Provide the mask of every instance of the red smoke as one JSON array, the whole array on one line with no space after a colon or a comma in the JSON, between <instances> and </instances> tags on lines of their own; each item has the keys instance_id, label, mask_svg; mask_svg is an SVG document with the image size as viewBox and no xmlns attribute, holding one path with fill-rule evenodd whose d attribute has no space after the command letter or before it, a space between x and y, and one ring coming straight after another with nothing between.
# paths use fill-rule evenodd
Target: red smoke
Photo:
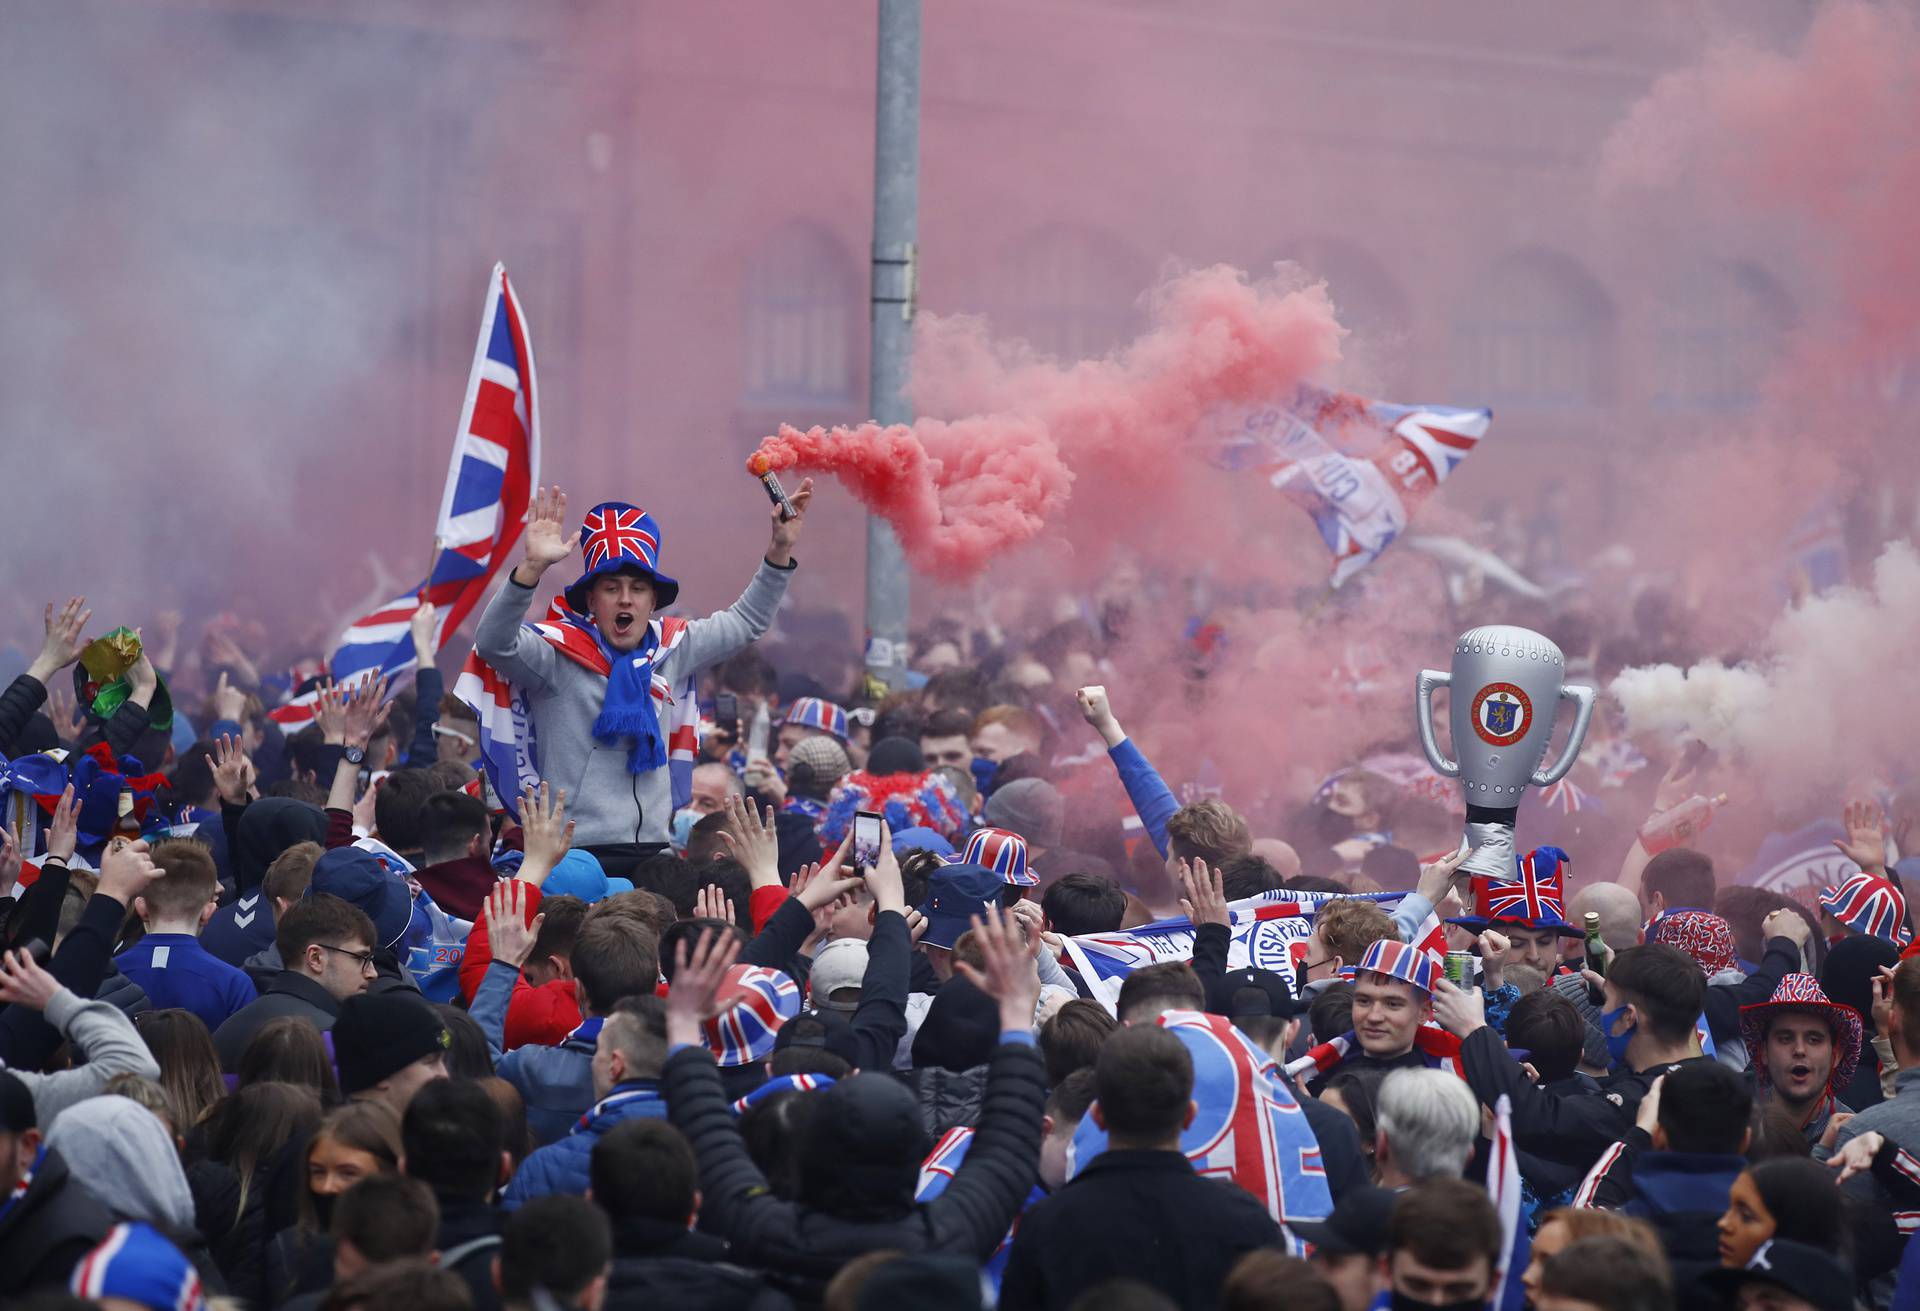
<instances>
[{"instance_id":1,"label":"red smoke","mask_svg":"<svg viewBox=\"0 0 1920 1311\"><path fill-rule=\"evenodd\" d=\"M1068 364L1036 356L1021 343L994 342L979 319L927 319L919 329L914 359L913 396L919 407L958 417L921 419L910 425L782 429L762 442L749 466L782 469L802 466L831 474L897 531L909 561L924 574L951 581L974 577L994 558L1037 537L1077 495L1089 500L1111 539L1117 515L1138 521L1143 496L1162 498L1155 519L1191 530L1193 519L1172 510L1187 470L1205 467L1183 449L1198 419L1217 406L1268 402L1338 360L1340 331L1323 288L1251 281L1235 268L1217 266L1174 277L1149 296L1150 326L1140 338L1107 358Z\"/></svg>"}]
</instances>

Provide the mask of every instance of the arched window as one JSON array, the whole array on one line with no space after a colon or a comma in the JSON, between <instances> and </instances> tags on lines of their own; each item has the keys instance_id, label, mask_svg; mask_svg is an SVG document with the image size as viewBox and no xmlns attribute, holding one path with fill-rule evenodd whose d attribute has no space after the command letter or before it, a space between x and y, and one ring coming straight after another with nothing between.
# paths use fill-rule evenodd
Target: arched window
<instances>
[{"instance_id":1,"label":"arched window","mask_svg":"<svg viewBox=\"0 0 1920 1311\"><path fill-rule=\"evenodd\" d=\"M1040 351L1066 362L1098 356L1130 339L1140 326L1135 306L1151 275L1145 260L1119 239L1095 229L1061 224L1040 228L1015 241L999 261L988 312L997 332L1023 337Z\"/></svg>"},{"instance_id":2,"label":"arched window","mask_svg":"<svg viewBox=\"0 0 1920 1311\"><path fill-rule=\"evenodd\" d=\"M1614 384L1615 311L1605 292L1575 261L1552 251L1530 250L1509 255L1488 269L1469 291L1456 319L1456 394L1461 404L1509 405L1545 409L1575 408L1610 400Z\"/></svg>"},{"instance_id":3,"label":"arched window","mask_svg":"<svg viewBox=\"0 0 1920 1311\"><path fill-rule=\"evenodd\" d=\"M1411 318L1406 294L1375 256L1353 243L1337 238L1309 237L1287 244L1274 258L1298 264L1311 278L1325 281L1339 323L1351 333L1343 342L1343 356L1363 374L1390 388L1403 384L1411 372L1409 332Z\"/></svg>"},{"instance_id":4,"label":"arched window","mask_svg":"<svg viewBox=\"0 0 1920 1311\"><path fill-rule=\"evenodd\" d=\"M1705 411L1745 408L1757 398L1763 373L1777 353L1796 316L1790 297L1773 277L1751 262L1712 259L1697 263L1667 284L1657 320L1653 403L1664 410Z\"/></svg>"},{"instance_id":5,"label":"arched window","mask_svg":"<svg viewBox=\"0 0 1920 1311\"><path fill-rule=\"evenodd\" d=\"M817 224L795 220L783 224L771 234L749 261L745 291L745 397L753 405L847 404L855 400L861 331L862 298L858 270L838 238Z\"/></svg>"}]
</instances>

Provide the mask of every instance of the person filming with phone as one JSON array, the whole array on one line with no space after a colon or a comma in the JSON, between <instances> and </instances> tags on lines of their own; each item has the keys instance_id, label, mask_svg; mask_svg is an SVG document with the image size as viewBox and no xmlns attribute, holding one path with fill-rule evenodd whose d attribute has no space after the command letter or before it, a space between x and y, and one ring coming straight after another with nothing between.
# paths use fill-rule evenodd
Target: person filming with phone
<instances>
[{"instance_id":1,"label":"person filming with phone","mask_svg":"<svg viewBox=\"0 0 1920 1311\"><path fill-rule=\"evenodd\" d=\"M610 876L621 877L667 845L673 811L689 802L697 745L697 713L691 691L691 676L749 646L768 630L797 563L792 555L813 493L810 479L791 496L792 516L773 508L769 548L737 602L704 618L688 620L658 615L676 602L680 584L660 569L661 527L651 514L623 502L603 502L588 512L576 536L567 530L567 498L559 488L540 489L529 508L523 557L481 617L461 694L481 716L483 761L498 796L518 797L528 782L521 761L537 760L540 777L566 796L576 844L595 856ZM538 625L525 620L545 572L568 558L577 542L585 566Z\"/></svg>"}]
</instances>

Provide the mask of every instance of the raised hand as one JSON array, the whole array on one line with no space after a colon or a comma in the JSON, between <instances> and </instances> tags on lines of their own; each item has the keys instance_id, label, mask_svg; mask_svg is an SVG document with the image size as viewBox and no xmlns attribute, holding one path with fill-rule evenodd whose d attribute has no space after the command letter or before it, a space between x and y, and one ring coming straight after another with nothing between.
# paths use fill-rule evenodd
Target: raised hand
<instances>
[{"instance_id":1,"label":"raised hand","mask_svg":"<svg viewBox=\"0 0 1920 1311\"><path fill-rule=\"evenodd\" d=\"M737 960L741 947L738 933L703 930L695 943L684 937L676 946L676 967L666 1003L667 1038L670 1046L681 1044L705 1046L705 1039L701 1026L738 1003L738 997L722 1005L717 996L728 970Z\"/></svg>"},{"instance_id":2,"label":"raised hand","mask_svg":"<svg viewBox=\"0 0 1920 1311\"><path fill-rule=\"evenodd\" d=\"M225 735L213 741L212 767L216 786L223 801L234 806L244 805L255 781L255 768L239 739L230 735Z\"/></svg>"},{"instance_id":3,"label":"raised hand","mask_svg":"<svg viewBox=\"0 0 1920 1311\"><path fill-rule=\"evenodd\" d=\"M779 885L778 852L775 809L770 805L757 814L751 799L729 793L724 806L726 821L718 836L746 870L752 887L770 887Z\"/></svg>"},{"instance_id":4,"label":"raised hand","mask_svg":"<svg viewBox=\"0 0 1920 1311\"><path fill-rule=\"evenodd\" d=\"M61 985L23 949L0 954L0 1002L21 1005L31 1010L43 1012Z\"/></svg>"},{"instance_id":5,"label":"raised hand","mask_svg":"<svg viewBox=\"0 0 1920 1311\"><path fill-rule=\"evenodd\" d=\"M410 633L416 654L422 665L431 665L437 650L436 641L438 625L437 607L423 596L421 602L409 621Z\"/></svg>"},{"instance_id":6,"label":"raised hand","mask_svg":"<svg viewBox=\"0 0 1920 1311\"><path fill-rule=\"evenodd\" d=\"M46 686L52 675L73 662L86 644L82 634L93 613L86 608L84 597L72 597L56 615L52 602L45 607L43 645L27 673Z\"/></svg>"},{"instance_id":7,"label":"raised hand","mask_svg":"<svg viewBox=\"0 0 1920 1311\"><path fill-rule=\"evenodd\" d=\"M70 743L79 741L86 731L87 726L85 717L80 711L71 692L65 689L52 689L49 695L48 714L61 741Z\"/></svg>"},{"instance_id":8,"label":"raised hand","mask_svg":"<svg viewBox=\"0 0 1920 1311\"><path fill-rule=\"evenodd\" d=\"M1884 876L1890 828L1879 806L1871 802L1851 801L1845 806L1843 818L1848 837L1844 840L1834 840L1834 845L1841 853L1867 873Z\"/></svg>"},{"instance_id":9,"label":"raised hand","mask_svg":"<svg viewBox=\"0 0 1920 1311\"><path fill-rule=\"evenodd\" d=\"M1041 988L1035 963L1041 944L1038 934L1029 939L1015 918L990 904L983 915L972 917L972 929L983 956L982 969L956 959L953 965L970 983L998 1001L1003 1031L1029 1029Z\"/></svg>"},{"instance_id":10,"label":"raised hand","mask_svg":"<svg viewBox=\"0 0 1920 1311\"><path fill-rule=\"evenodd\" d=\"M1464 839L1459 849L1422 868L1417 887L1418 893L1437 907L1449 891L1453 889L1459 866L1467 859L1470 850Z\"/></svg>"},{"instance_id":11,"label":"raised hand","mask_svg":"<svg viewBox=\"0 0 1920 1311\"><path fill-rule=\"evenodd\" d=\"M163 876L164 872L152 860L148 844L143 840L116 846L110 843L102 859L97 893L111 897L130 907L135 897L141 895L151 883Z\"/></svg>"},{"instance_id":12,"label":"raised hand","mask_svg":"<svg viewBox=\"0 0 1920 1311\"><path fill-rule=\"evenodd\" d=\"M566 529L566 496L558 487L538 489L529 506L522 565L514 570L516 581L529 586L535 584L548 568L567 559L573 547L573 539Z\"/></svg>"},{"instance_id":13,"label":"raised hand","mask_svg":"<svg viewBox=\"0 0 1920 1311\"><path fill-rule=\"evenodd\" d=\"M128 701L143 708L148 707L158 687L158 676L152 662L143 645L141 654L127 670L126 677L129 686ZM141 630L136 630L137 637Z\"/></svg>"},{"instance_id":14,"label":"raised hand","mask_svg":"<svg viewBox=\"0 0 1920 1311\"><path fill-rule=\"evenodd\" d=\"M1100 685L1093 685L1078 689L1076 699L1083 717L1089 725L1095 729L1110 748L1119 745L1126 736L1111 709L1106 688Z\"/></svg>"},{"instance_id":15,"label":"raised hand","mask_svg":"<svg viewBox=\"0 0 1920 1311\"><path fill-rule=\"evenodd\" d=\"M767 559L776 566L783 567L790 562L793 545L797 544L814 491L813 481L810 477L803 480L799 488L788 496L795 515L790 519L782 519L782 507L775 505L771 508L771 539Z\"/></svg>"},{"instance_id":16,"label":"raised hand","mask_svg":"<svg viewBox=\"0 0 1920 1311\"><path fill-rule=\"evenodd\" d=\"M530 924L527 919L527 884L519 879L498 881L489 892L485 907L489 943L494 959L519 970L530 955L544 921L544 913L534 916Z\"/></svg>"},{"instance_id":17,"label":"raised hand","mask_svg":"<svg viewBox=\"0 0 1920 1311\"><path fill-rule=\"evenodd\" d=\"M340 746L346 743L346 704L349 693L346 687L328 680L315 689L314 722L320 727L324 744ZM221 682L226 682L224 673Z\"/></svg>"},{"instance_id":18,"label":"raised hand","mask_svg":"<svg viewBox=\"0 0 1920 1311\"><path fill-rule=\"evenodd\" d=\"M1477 988L1461 989L1444 978L1436 978L1432 1000L1434 1021L1449 1033L1462 1039L1485 1025L1484 994Z\"/></svg>"},{"instance_id":19,"label":"raised hand","mask_svg":"<svg viewBox=\"0 0 1920 1311\"><path fill-rule=\"evenodd\" d=\"M47 839L47 859L71 864L77 845L77 828L79 808L73 787L70 782L64 789L61 797L55 806Z\"/></svg>"},{"instance_id":20,"label":"raised hand","mask_svg":"<svg viewBox=\"0 0 1920 1311\"><path fill-rule=\"evenodd\" d=\"M554 790L543 780L536 789L531 787L523 791L520 810L524 859L516 877L520 881L540 885L571 848L574 826L566 817L566 790Z\"/></svg>"},{"instance_id":21,"label":"raised hand","mask_svg":"<svg viewBox=\"0 0 1920 1311\"><path fill-rule=\"evenodd\" d=\"M1202 924L1230 925L1231 917L1223 887L1223 877L1218 871L1210 870L1205 861L1197 859L1191 862L1182 861L1181 883L1185 894L1181 899L1181 904L1190 921L1197 927Z\"/></svg>"},{"instance_id":22,"label":"raised hand","mask_svg":"<svg viewBox=\"0 0 1920 1311\"><path fill-rule=\"evenodd\" d=\"M695 918L720 920L730 925L737 925L732 904L723 889L718 884L708 884L696 893Z\"/></svg>"},{"instance_id":23,"label":"raised hand","mask_svg":"<svg viewBox=\"0 0 1920 1311\"><path fill-rule=\"evenodd\" d=\"M346 746L364 749L375 733L385 724L392 709L391 703L386 700L388 681L383 675L363 679L353 687L345 703L344 733Z\"/></svg>"},{"instance_id":24,"label":"raised hand","mask_svg":"<svg viewBox=\"0 0 1920 1311\"><path fill-rule=\"evenodd\" d=\"M22 866L22 855L16 835L11 828L0 827L0 897L5 897L14 886Z\"/></svg>"},{"instance_id":25,"label":"raised hand","mask_svg":"<svg viewBox=\"0 0 1920 1311\"><path fill-rule=\"evenodd\" d=\"M247 696L243 690L231 685L227 671L223 667L211 698L215 720L240 723L245 712Z\"/></svg>"},{"instance_id":26,"label":"raised hand","mask_svg":"<svg viewBox=\"0 0 1920 1311\"><path fill-rule=\"evenodd\" d=\"M1478 938L1481 956L1483 983L1488 991L1498 990L1504 983L1504 966L1511 953L1511 943L1509 937L1490 929L1481 933Z\"/></svg>"}]
</instances>

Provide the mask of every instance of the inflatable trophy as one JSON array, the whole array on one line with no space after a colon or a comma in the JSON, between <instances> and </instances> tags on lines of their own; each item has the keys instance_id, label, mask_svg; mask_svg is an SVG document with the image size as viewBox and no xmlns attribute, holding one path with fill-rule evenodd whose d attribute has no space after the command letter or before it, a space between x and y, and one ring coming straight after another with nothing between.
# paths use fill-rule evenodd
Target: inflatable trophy
<instances>
[{"instance_id":1,"label":"inflatable trophy","mask_svg":"<svg viewBox=\"0 0 1920 1311\"><path fill-rule=\"evenodd\" d=\"M1459 871L1508 882L1516 879L1514 815L1525 786L1548 786L1562 779L1573 766L1588 729L1595 697L1593 688L1564 684L1564 657L1555 643L1534 631L1497 624L1470 630L1457 639L1450 672L1422 670L1416 681L1416 709L1422 745L1430 765L1443 776L1460 779L1467 805L1466 839L1473 851ZM1449 717L1456 762L1441 755L1432 724L1432 693L1437 686L1450 689ZM1574 702L1576 713L1568 743L1551 767L1540 768L1551 738L1557 709L1562 699Z\"/></svg>"}]
</instances>

